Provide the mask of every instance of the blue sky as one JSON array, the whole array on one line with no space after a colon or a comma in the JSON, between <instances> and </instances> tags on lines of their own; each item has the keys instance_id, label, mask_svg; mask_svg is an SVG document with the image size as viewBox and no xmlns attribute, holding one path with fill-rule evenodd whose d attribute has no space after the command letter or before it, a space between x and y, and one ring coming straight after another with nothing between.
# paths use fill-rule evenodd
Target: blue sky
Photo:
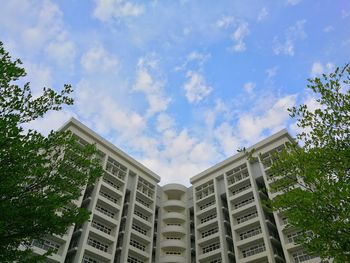
<instances>
[{"instance_id":1,"label":"blue sky","mask_svg":"<svg viewBox=\"0 0 350 263\"><path fill-rule=\"evenodd\" d=\"M139 0L44 1L0 0L0 39L13 56L22 58L34 93L38 95L43 85L59 90L64 83L70 83L74 88L75 105L58 112L51 112L43 119L37 120L29 125L44 133L59 127L72 116L78 119L161 176L161 184L176 182L189 185L189 178L218 162L234 154L239 147L249 146L285 127L293 134L298 130L294 121L289 118L287 108L303 103L315 108L315 98L306 88L308 78L332 71L335 67L350 62L350 0L324 0L320 1L302 0L261 1L255 0L238 1L156 0L145 1Z\"/></svg>"}]
</instances>

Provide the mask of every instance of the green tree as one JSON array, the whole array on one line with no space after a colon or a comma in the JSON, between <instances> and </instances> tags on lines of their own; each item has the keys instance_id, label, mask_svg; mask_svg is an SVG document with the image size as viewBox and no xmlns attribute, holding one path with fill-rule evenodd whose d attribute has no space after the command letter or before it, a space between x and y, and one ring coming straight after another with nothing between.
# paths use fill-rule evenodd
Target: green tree
<instances>
[{"instance_id":1,"label":"green tree","mask_svg":"<svg viewBox=\"0 0 350 263\"><path fill-rule=\"evenodd\" d=\"M281 190L282 194L273 199L271 203L274 210L283 213L288 219L289 225L300 229L302 234L298 242L312 255L318 255L325 260L332 258L337 262L350 262L350 93L349 89L350 73L350 67L347 65L342 68L337 68L333 73L325 74L320 78L310 79L308 87L314 92L319 107L312 111L307 105L302 105L289 109L292 117L297 119L297 125L302 131L297 136L297 140L302 143L303 147L293 144L289 144L282 153L277 156L271 168L272 173L276 181L273 185L272 191Z\"/></svg>"},{"instance_id":2,"label":"green tree","mask_svg":"<svg viewBox=\"0 0 350 263\"><path fill-rule=\"evenodd\" d=\"M29 247L33 239L39 240L46 235L54 234L63 235L73 223L81 223L89 219L89 212L85 209L77 207L73 201L79 198L85 185L102 175L102 170L96 149L93 145L81 146L70 132L52 132L46 137L34 130L24 130L22 126L31 121L43 116L50 110L60 110L63 104L71 105L74 101L68 96L72 91L71 85L65 85L62 91L58 93L51 89L44 88L41 96L33 98L28 82L21 87L17 85L20 79L26 75L25 70L20 67L22 61L18 60L13 61L0 41L0 262L36 262L43 258L34 256Z\"/></svg>"}]
</instances>

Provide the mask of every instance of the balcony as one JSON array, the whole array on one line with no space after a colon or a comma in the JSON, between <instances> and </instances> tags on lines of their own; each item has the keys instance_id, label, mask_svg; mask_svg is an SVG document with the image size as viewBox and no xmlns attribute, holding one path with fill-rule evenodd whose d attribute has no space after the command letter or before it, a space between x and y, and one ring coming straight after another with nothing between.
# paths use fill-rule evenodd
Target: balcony
<instances>
[{"instance_id":1,"label":"balcony","mask_svg":"<svg viewBox=\"0 0 350 263\"><path fill-rule=\"evenodd\" d=\"M240 239L236 241L236 246L238 247L242 247L255 242L259 240L263 240L264 237L262 233L258 233L260 234L253 235L248 237L244 239Z\"/></svg>"},{"instance_id":2,"label":"balcony","mask_svg":"<svg viewBox=\"0 0 350 263\"><path fill-rule=\"evenodd\" d=\"M177 212L169 212L164 214L163 219L165 222L168 221L178 221L185 222L186 220L186 216L184 214Z\"/></svg>"},{"instance_id":3,"label":"balcony","mask_svg":"<svg viewBox=\"0 0 350 263\"><path fill-rule=\"evenodd\" d=\"M175 248L183 250L185 250L187 246L186 247L186 243L180 240L164 240L160 242L161 249L162 248Z\"/></svg>"},{"instance_id":4,"label":"balcony","mask_svg":"<svg viewBox=\"0 0 350 263\"><path fill-rule=\"evenodd\" d=\"M187 261L187 259L182 256L178 255L168 255L161 257L159 262L162 263L171 263L175 262L182 263L186 263Z\"/></svg>"},{"instance_id":5,"label":"balcony","mask_svg":"<svg viewBox=\"0 0 350 263\"><path fill-rule=\"evenodd\" d=\"M170 184L164 185L162 188L165 193L179 192L177 193L182 194L183 194L187 193L187 188L184 186L180 184L172 183Z\"/></svg>"},{"instance_id":6,"label":"balcony","mask_svg":"<svg viewBox=\"0 0 350 263\"><path fill-rule=\"evenodd\" d=\"M169 225L164 227L163 227L161 231L163 233L180 233L184 235L185 233L186 235L186 230L183 226L173 225Z\"/></svg>"},{"instance_id":7,"label":"balcony","mask_svg":"<svg viewBox=\"0 0 350 263\"><path fill-rule=\"evenodd\" d=\"M168 200L163 202L163 207L165 208L177 210L175 209L186 209L186 205L183 201L179 200Z\"/></svg>"}]
</instances>

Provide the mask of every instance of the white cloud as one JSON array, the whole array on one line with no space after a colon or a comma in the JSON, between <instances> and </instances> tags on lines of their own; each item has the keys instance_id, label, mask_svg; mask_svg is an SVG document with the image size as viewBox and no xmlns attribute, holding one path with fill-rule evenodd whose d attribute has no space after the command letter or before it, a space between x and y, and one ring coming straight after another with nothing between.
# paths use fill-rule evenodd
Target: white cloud
<instances>
[{"instance_id":1,"label":"white cloud","mask_svg":"<svg viewBox=\"0 0 350 263\"><path fill-rule=\"evenodd\" d=\"M344 9L342 9L341 12L341 16L343 19L348 17L349 15L350 17L350 15L349 11L348 11Z\"/></svg>"},{"instance_id":2,"label":"white cloud","mask_svg":"<svg viewBox=\"0 0 350 263\"><path fill-rule=\"evenodd\" d=\"M166 147L163 153L166 158L187 158L187 154L189 153L196 143L196 139L192 138L188 133L187 129L183 129L180 133L175 136L173 136L170 140L166 140L165 143Z\"/></svg>"},{"instance_id":3,"label":"white cloud","mask_svg":"<svg viewBox=\"0 0 350 263\"><path fill-rule=\"evenodd\" d=\"M217 20L215 25L219 28L226 28L230 27L233 23L234 21L234 17L230 16L222 16L221 18Z\"/></svg>"},{"instance_id":4,"label":"white cloud","mask_svg":"<svg viewBox=\"0 0 350 263\"><path fill-rule=\"evenodd\" d=\"M287 111L287 109L295 105L296 99L296 95L289 95L284 97L279 98L271 107L261 114L249 113L244 113L239 116L238 127L239 134L241 139L251 144L256 142L262 139L262 135L265 130L268 130L272 132L276 132L281 129L285 126L289 118L289 114Z\"/></svg>"},{"instance_id":5,"label":"white cloud","mask_svg":"<svg viewBox=\"0 0 350 263\"><path fill-rule=\"evenodd\" d=\"M76 104L77 113L91 124L97 132L102 134L110 132L112 130L118 131L118 137L128 139L136 137L143 132L146 126L146 120L138 113L122 105L115 100L108 91L99 90L99 92L95 92L98 87L96 87L90 82L82 79L78 84L76 90Z\"/></svg>"},{"instance_id":6,"label":"white cloud","mask_svg":"<svg viewBox=\"0 0 350 263\"><path fill-rule=\"evenodd\" d=\"M327 26L322 30L327 33L334 31L334 27L330 25Z\"/></svg>"},{"instance_id":7,"label":"white cloud","mask_svg":"<svg viewBox=\"0 0 350 263\"><path fill-rule=\"evenodd\" d=\"M295 43L297 40L301 40L307 37L307 35L304 29L304 26L306 22L306 20L300 20L296 22L296 24L288 28L285 33L285 38L284 42L281 43L277 37L274 38L274 45L273 50L276 55L284 54L285 55L293 56L295 53Z\"/></svg>"},{"instance_id":8,"label":"white cloud","mask_svg":"<svg viewBox=\"0 0 350 263\"><path fill-rule=\"evenodd\" d=\"M60 111L51 111L46 114L43 118L39 118L26 124L23 126L25 130L31 129L35 129L36 130L44 135L48 135L50 131L54 130L55 131L59 129L62 125L72 117L76 117L76 115L74 112L67 110L62 110Z\"/></svg>"},{"instance_id":9,"label":"white cloud","mask_svg":"<svg viewBox=\"0 0 350 263\"><path fill-rule=\"evenodd\" d=\"M275 38L274 41L275 46L274 48L274 52L276 55L283 54L293 56L294 54L294 43L292 40L288 39L286 39L286 40L283 44L279 42L277 38Z\"/></svg>"},{"instance_id":10,"label":"white cloud","mask_svg":"<svg viewBox=\"0 0 350 263\"><path fill-rule=\"evenodd\" d=\"M187 129L183 129L179 132L175 132L174 130L167 130L161 134L162 139L157 148L158 153L148 154L148 151L144 154L141 162L163 176L162 177L163 183L173 182L175 177L177 182L189 185L189 178L209 167L210 164L216 159L217 151L211 142L201 141L200 139L190 135Z\"/></svg>"},{"instance_id":11,"label":"white cloud","mask_svg":"<svg viewBox=\"0 0 350 263\"><path fill-rule=\"evenodd\" d=\"M188 35L191 33L191 28L189 27L185 27L183 30L183 35L187 36Z\"/></svg>"},{"instance_id":12,"label":"white cloud","mask_svg":"<svg viewBox=\"0 0 350 263\"><path fill-rule=\"evenodd\" d=\"M57 5L50 1L43 1L41 5L35 9L29 11L36 13L35 19L31 25L32 26L27 26L22 29L22 39L26 41L26 45L31 48L40 49L47 44L48 41L56 40L60 35L65 35L66 33L63 27L63 19L62 21L63 14Z\"/></svg>"},{"instance_id":13,"label":"white cloud","mask_svg":"<svg viewBox=\"0 0 350 263\"><path fill-rule=\"evenodd\" d=\"M171 129L175 126L175 122L173 118L171 118L168 114L164 113L160 113L157 117L156 131L157 130L159 132L163 132L167 130Z\"/></svg>"},{"instance_id":14,"label":"white cloud","mask_svg":"<svg viewBox=\"0 0 350 263\"><path fill-rule=\"evenodd\" d=\"M259 13L257 19L258 22L260 22L267 18L267 17L269 14L269 13L266 7L263 7Z\"/></svg>"},{"instance_id":15,"label":"white cloud","mask_svg":"<svg viewBox=\"0 0 350 263\"><path fill-rule=\"evenodd\" d=\"M240 140L237 133L235 128L227 122L223 122L215 129L214 134L215 138L218 142L226 157L227 156L234 154L236 151L240 146Z\"/></svg>"},{"instance_id":16,"label":"white cloud","mask_svg":"<svg viewBox=\"0 0 350 263\"><path fill-rule=\"evenodd\" d=\"M44 87L51 88L53 88L53 80L52 73L50 68L43 65L44 64L25 63L24 65L26 69L27 75L25 79L30 82L30 86L34 97L37 97L41 95Z\"/></svg>"},{"instance_id":17,"label":"white cloud","mask_svg":"<svg viewBox=\"0 0 350 263\"><path fill-rule=\"evenodd\" d=\"M301 104L307 105L308 110L311 112L313 112L317 109L322 108L322 106L317 100L314 93L308 92L307 92L301 100ZM311 131L311 127L306 128L302 128L297 125L298 122L297 121L293 121L289 126L289 128L293 135L294 134L299 134L303 132L309 132ZM302 142L298 142L302 145L304 143Z\"/></svg>"},{"instance_id":18,"label":"white cloud","mask_svg":"<svg viewBox=\"0 0 350 263\"><path fill-rule=\"evenodd\" d=\"M117 0L95 0L96 6L93 12L93 16L97 18L102 21L107 21L111 19L112 18L118 18L134 16L135 17L140 15L144 13L145 9L143 5L139 4L132 3L131 1Z\"/></svg>"},{"instance_id":19,"label":"white cloud","mask_svg":"<svg viewBox=\"0 0 350 263\"><path fill-rule=\"evenodd\" d=\"M81 59L81 63L84 69L89 72L93 72L106 71L106 72L113 71L117 70L118 64L118 59L114 56L111 54L107 53L107 51L100 45L99 45L89 49L86 53L83 54Z\"/></svg>"},{"instance_id":20,"label":"white cloud","mask_svg":"<svg viewBox=\"0 0 350 263\"><path fill-rule=\"evenodd\" d=\"M321 63L317 62L313 63L311 71L311 74L312 76L319 75L323 74L324 70L323 72L323 65Z\"/></svg>"},{"instance_id":21,"label":"white cloud","mask_svg":"<svg viewBox=\"0 0 350 263\"><path fill-rule=\"evenodd\" d=\"M266 70L267 78L270 79L274 77L275 76L276 76L278 69L278 68L276 65L275 67L269 68Z\"/></svg>"},{"instance_id":22,"label":"white cloud","mask_svg":"<svg viewBox=\"0 0 350 263\"><path fill-rule=\"evenodd\" d=\"M203 53L196 51L192 51L187 55L185 60L183 64L175 68L175 71L180 71L185 70L188 65L192 62L194 62L198 68L202 69L205 63L210 59L211 55L210 53Z\"/></svg>"},{"instance_id":23,"label":"white cloud","mask_svg":"<svg viewBox=\"0 0 350 263\"><path fill-rule=\"evenodd\" d=\"M237 52L242 52L246 50L246 45L244 41L244 39L249 33L249 27L247 22L240 22L236 28L233 34L232 33L231 39L233 40L234 44L231 48L232 51Z\"/></svg>"},{"instance_id":24,"label":"white cloud","mask_svg":"<svg viewBox=\"0 0 350 263\"><path fill-rule=\"evenodd\" d=\"M73 41L68 40L64 40L62 41L54 41L48 44L46 48L46 53L47 51L48 56L55 60L60 66L67 66L72 68L73 66L76 53L76 49L75 44Z\"/></svg>"},{"instance_id":25,"label":"white cloud","mask_svg":"<svg viewBox=\"0 0 350 263\"><path fill-rule=\"evenodd\" d=\"M327 64L323 64L320 62L314 62L312 65L310 74L312 78L313 77L314 77L322 75L322 74L332 72L330 71L334 70L334 64L330 62L326 63Z\"/></svg>"},{"instance_id":26,"label":"white cloud","mask_svg":"<svg viewBox=\"0 0 350 263\"><path fill-rule=\"evenodd\" d=\"M212 90L212 87L206 84L205 80L203 76L203 75L198 72L188 71L186 75L187 79L188 79L183 88L184 88L188 102L193 103L198 103L210 94Z\"/></svg>"},{"instance_id":27,"label":"white cloud","mask_svg":"<svg viewBox=\"0 0 350 263\"><path fill-rule=\"evenodd\" d=\"M147 102L148 100L149 107L147 111L146 117L149 117L157 113L165 111L168 107L168 106L172 98L165 96L163 89L164 85L164 81L160 79L155 78L151 75L151 71L157 69L158 61L152 57L148 58L140 58L138 64L136 72L136 78L133 90L143 92L146 96Z\"/></svg>"},{"instance_id":28,"label":"white cloud","mask_svg":"<svg viewBox=\"0 0 350 263\"><path fill-rule=\"evenodd\" d=\"M192 52L188 54L187 59L189 61L198 61L198 62L200 66L204 64L211 56L209 53L201 53L196 51L192 51Z\"/></svg>"},{"instance_id":29,"label":"white cloud","mask_svg":"<svg viewBox=\"0 0 350 263\"><path fill-rule=\"evenodd\" d=\"M244 84L244 89L248 94L249 92L249 94L253 92L254 88L256 87L256 83L250 82L248 82Z\"/></svg>"},{"instance_id":30,"label":"white cloud","mask_svg":"<svg viewBox=\"0 0 350 263\"><path fill-rule=\"evenodd\" d=\"M212 131L217 121L217 117L219 116L224 118L230 115L231 110L226 103L219 99L218 98L215 102L215 106L213 107L211 107L205 111L204 112L204 117L205 123L207 127L207 129L210 133Z\"/></svg>"},{"instance_id":31,"label":"white cloud","mask_svg":"<svg viewBox=\"0 0 350 263\"><path fill-rule=\"evenodd\" d=\"M287 4L290 5L294 6L295 5L299 4L302 0L287 0Z\"/></svg>"},{"instance_id":32,"label":"white cloud","mask_svg":"<svg viewBox=\"0 0 350 263\"><path fill-rule=\"evenodd\" d=\"M194 162L199 163L209 164L212 160L213 156L215 156L217 153L215 147L210 143L212 142L207 142L203 141L205 142L199 142L193 146L193 147L190 152L189 159Z\"/></svg>"},{"instance_id":33,"label":"white cloud","mask_svg":"<svg viewBox=\"0 0 350 263\"><path fill-rule=\"evenodd\" d=\"M50 63L54 62L63 68L67 68L72 69L75 56L75 44L72 40L67 29L66 29L63 17L63 13L60 9L58 5L51 1L48 0L44 1L38 1L28 5L26 1L21 1L18 3L15 1L10 1L18 5L15 9L10 5L1 6L5 9L6 14L0 14L0 15L12 23L5 23L6 31L10 34L14 34L13 38L17 49L23 51L24 54L36 55L37 53L41 56L44 49L46 57L51 59ZM19 20L24 22L18 22Z\"/></svg>"}]
</instances>

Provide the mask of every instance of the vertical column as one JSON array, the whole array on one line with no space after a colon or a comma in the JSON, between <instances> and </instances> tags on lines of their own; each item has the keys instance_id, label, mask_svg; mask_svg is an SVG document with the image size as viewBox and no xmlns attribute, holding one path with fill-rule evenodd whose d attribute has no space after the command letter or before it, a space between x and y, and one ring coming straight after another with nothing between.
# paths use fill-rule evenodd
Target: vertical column
<instances>
[{"instance_id":1,"label":"vertical column","mask_svg":"<svg viewBox=\"0 0 350 263\"><path fill-rule=\"evenodd\" d=\"M278 255L284 254L287 262L301 262L301 260L304 262L314 262L312 263L320 262L320 258L311 256L307 254L303 248L299 245L295 243L300 233L298 229L288 226L288 218L281 213L274 212L272 217L268 220L275 222L276 230L273 234L274 236L278 236L281 243L281 247L276 247L274 251ZM272 175L270 168L274 160L274 154L280 152L284 147L284 141L279 141L281 142L275 144L273 149L269 149L263 153L259 156L260 166L263 172L264 181L268 188L270 189L273 184L277 182L281 178L277 178ZM278 191L273 192L269 191L268 194L270 199L274 198L282 192ZM294 177L296 184L299 178Z\"/></svg>"},{"instance_id":2,"label":"vertical column","mask_svg":"<svg viewBox=\"0 0 350 263\"><path fill-rule=\"evenodd\" d=\"M161 199L162 200L161 207L161 217L159 239L159 263L172 262L187 263L191 253L188 247L188 226L189 228L187 217L188 219L186 200L187 202L187 188L179 184L169 184L162 187L163 192Z\"/></svg>"},{"instance_id":3,"label":"vertical column","mask_svg":"<svg viewBox=\"0 0 350 263\"><path fill-rule=\"evenodd\" d=\"M261 216L260 198L256 188L255 182L248 167L249 163L243 159L240 162L236 164L236 167L226 172L225 175L227 188L229 209L232 221L232 231L235 254L236 262L253 262L258 260L260 262L274 262L269 255L267 251L267 242L264 231L263 220Z\"/></svg>"},{"instance_id":4,"label":"vertical column","mask_svg":"<svg viewBox=\"0 0 350 263\"><path fill-rule=\"evenodd\" d=\"M223 248L223 237L221 237L221 214L219 211L221 208L220 196L217 190L217 184L214 183L215 179L210 179L203 183L199 183L195 185L193 194L195 203L194 208L196 236L196 251L197 263L208 262L223 262L223 254L225 250Z\"/></svg>"},{"instance_id":5,"label":"vertical column","mask_svg":"<svg viewBox=\"0 0 350 263\"><path fill-rule=\"evenodd\" d=\"M72 262L87 262L92 261L104 263L113 261L115 255L117 238L121 220L121 212L126 189L127 173L127 168L118 161L111 157L107 157L105 168L105 172L102 178L96 184L87 187L83 198L82 205L92 211L89 221L80 226L76 226L73 235L70 246L70 257L73 258ZM75 256L73 257L74 252Z\"/></svg>"},{"instance_id":6,"label":"vertical column","mask_svg":"<svg viewBox=\"0 0 350 263\"><path fill-rule=\"evenodd\" d=\"M125 234L122 242L120 242L121 256L120 262L127 262L150 263L152 259L152 252L153 232L155 216L156 202L156 182L147 176L146 175L133 173L132 180L129 181L128 187L130 191L130 208L126 216L125 227Z\"/></svg>"}]
</instances>

